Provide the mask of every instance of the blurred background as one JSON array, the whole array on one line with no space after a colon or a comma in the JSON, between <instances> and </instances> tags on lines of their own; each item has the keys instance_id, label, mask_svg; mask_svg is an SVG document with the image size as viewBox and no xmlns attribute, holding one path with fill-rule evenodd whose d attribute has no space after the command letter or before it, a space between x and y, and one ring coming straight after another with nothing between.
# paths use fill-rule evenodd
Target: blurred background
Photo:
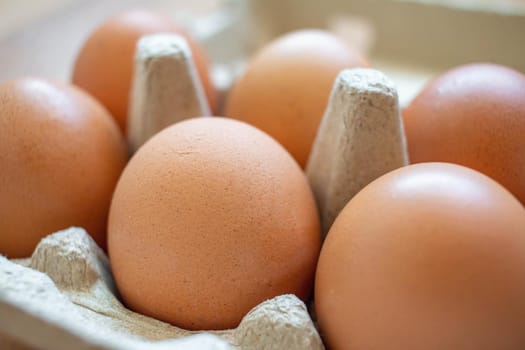
<instances>
[{"instance_id":1,"label":"blurred background","mask_svg":"<svg viewBox=\"0 0 525 350\"><path fill-rule=\"evenodd\" d=\"M88 34L107 17L127 9L140 7L160 11L173 17L203 44L216 68L214 79L226 90L246 58L265 42L286 31L306 27L324 27L337 33L369 56L374 66L386 72L399 85L401 104L407 103L423 84L437 72L467 62L486 61L504 64L524 72L525 68L525 0L327 0L322 2L313 0L117 0L110 1L95 0L0 0L0 81L27 75L33 75L62 80L69 80L73 60Z\"/></svg>"}]
</instances>

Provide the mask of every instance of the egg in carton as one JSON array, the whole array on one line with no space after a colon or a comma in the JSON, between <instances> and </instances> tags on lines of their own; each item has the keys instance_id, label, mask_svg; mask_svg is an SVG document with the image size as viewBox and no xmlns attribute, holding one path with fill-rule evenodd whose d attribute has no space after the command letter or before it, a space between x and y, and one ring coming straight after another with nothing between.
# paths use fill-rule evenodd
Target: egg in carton
<instances>
[{"instance_id":1,"label":"egg in carton","mask_svg":"<svg viewBox=\"0 0 525 350\"><path fill-rule=\"evenodd\" d=\"M9 349L37 348L42 349L306 349L324 349L323 344L305 304L294 295L282 295L266 301L252 309L235 329L220 331L187 331L126 309L119 300L118 292L110 270L109 259L82 228L72 228L49 235L41 241L30 259L11 261L0 257L0 343ZM376 178L408 162L402 122L400 117L396 87L382 72L370 69L343 70L335 81L327 108L314 143L306 171L318 204L324 235L345 204L361 189ZM132 150L136 150L154 134L168 125L200 115L209 115L210 111L192 59L191 52L184 38L171 34L144 36L137 44L128 133L128 142Z\"/></svg>"}]
</instances>

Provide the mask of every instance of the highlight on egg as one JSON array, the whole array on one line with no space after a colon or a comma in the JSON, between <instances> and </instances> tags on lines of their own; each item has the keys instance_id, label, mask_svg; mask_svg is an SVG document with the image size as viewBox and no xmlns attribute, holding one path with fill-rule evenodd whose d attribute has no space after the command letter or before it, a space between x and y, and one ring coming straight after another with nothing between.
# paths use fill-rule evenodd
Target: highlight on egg
<instances>
[{"instance_id":1,"label":"highlight on egg","mask_svg":"<svg viewBox=\"0 0 525 350\"><path fill-rule=\"evenodd\" d=\"M108 244L113 273L124 303L133 310L186 329L224 329L236 327L247 312L260 303L275 296L291 293L305 300L309 297L320 246L320 226L314 199L305 175L287 151L268 135L243 122L219 117L203 117L186 120L168 127L154 136L138 150L128 164L119 181L111 205L108 230Z\"/></svg>"},{"instance_id":2,"label":"highlight on egg","mask_svg":"<svg viewBox=\"0 0 525 350\"><path fill-rule=\"evenodd\" d=\"M227 98L225 112L226 116L244 121L257 127L271 135L287 149L301 166L305 166L334 82L339 72L343 69L368 66L366 59L355 49L333 34L322 30L299 30L279 37L262 48L249 62L244 72L234 85Z\"/></svg>"},{"instance_id":3,"label":"highlight on egg","mask_svg":"<svg viewBox=\"0 0 525 350\"><path fill-rule=\"evenodd\" d=\"M447 163L420 163L395 170L370 183L348 203L338 216L323 245L317 268L315 287L315 308L322 336L330 349L367 349L420 350L467 349L488 350L501 349L516 350L525 349L525 248L525 209L511 193L489 177L466 167Z\"/></svg>"},{"instance_id":4,"label":"highlight on egg","mask_svg":"<svg viewBox=\"0 0 525 350\"><path fill-rule=\"evenodd\" d=\"M442 74L429 83L421 92L403 111L404 123L410 160L414 163L434 161L452 162L475 169L493 178L509 190L525 205L525 76L521 73L505 66L493 64L470 64L455 68Z\"/></svg>"}]
</instances>

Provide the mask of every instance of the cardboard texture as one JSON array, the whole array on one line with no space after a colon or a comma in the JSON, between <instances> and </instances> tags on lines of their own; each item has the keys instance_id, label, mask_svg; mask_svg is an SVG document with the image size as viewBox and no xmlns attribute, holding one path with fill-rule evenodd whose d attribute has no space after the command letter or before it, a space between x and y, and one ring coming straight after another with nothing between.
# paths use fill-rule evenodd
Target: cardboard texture
<instances>
[{"instance_id":1,"label":"cardboard texture","mask_svg":"<svg viewBox=\"0 0 525 350\"><path fill-rule=\"evenodd\" d=\"M192 58L192 53L185 39L181 36L169 34L157 34L143 37L138 41L135 59L135 66L130 103L130 114L128 120L128 142L131 152L135 151L146 141L157 132L165 127L182 120L194 117L211 115L210 109L200 80Z\"/></svg>"},{"instance_id":2,"label":"cardboard texture","mask_svg":"<svg viewBox=\"0 0 525 350\"><path fill-rule=\"evenodd\" d=\"M316 198L320 213L323 236L327 234L335 218L352 197L373 180L390 171L408 164L408 158L402 121L399 111L397 92L392 82L381 72L371 69L357 69L343 70L335 81L328 105L312 148L306 172Z\"/></svg>"},{"instance_id":3,"label":"cardboard texture","mask_svg":"<svg viewBox=\"0 0 525 350\"><path fill-rule=\"evenodd\" d=\"M175 349L223 350L236 349L306 349L319 350L324 348L303 302L293 295L282 295L264 302L252 309L243 319L238 327L232 330L203 332L187 331L168 324L133 312L125 308L118 299L115 284L111 274L108 257L82 228L71 228L48 236L41 241L30 259L14 262L0 256L0 331L9 337L9 343L0 343L2 349L9 345L13 349L36 348L44 350L89 349L112 350L152 350Z\"/></svg>"}]
</instances>

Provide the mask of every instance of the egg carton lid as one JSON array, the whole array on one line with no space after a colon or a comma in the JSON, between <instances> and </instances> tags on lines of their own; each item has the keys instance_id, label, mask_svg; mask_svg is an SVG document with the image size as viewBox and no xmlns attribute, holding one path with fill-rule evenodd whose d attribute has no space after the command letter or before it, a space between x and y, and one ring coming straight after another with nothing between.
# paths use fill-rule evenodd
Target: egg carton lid
<instances>
[{"instance_id":1,"label":"egg carton lid","mask_svg":"<svg viewBox=\"0 0 525 350\"><path fill-rule=\"evenodd\" d=\"M501 64L525 72L525 46L522 42L525 31L525 4L518 0L367 0L328 0L321 2L313 0L223 0L215 11L196 19L187 14L177 16L196 37L200 38L215 64L214 76L217 83L223 91L227 90L242 69L245 61L259 48L272 39L286 32L303 28L325 28L338 34L369 56L374 67L386 73L397 84L401 106L406 106L428 81L442 71L462 64L476 62L489 62Z\"/></svg>"}]
</instances>

